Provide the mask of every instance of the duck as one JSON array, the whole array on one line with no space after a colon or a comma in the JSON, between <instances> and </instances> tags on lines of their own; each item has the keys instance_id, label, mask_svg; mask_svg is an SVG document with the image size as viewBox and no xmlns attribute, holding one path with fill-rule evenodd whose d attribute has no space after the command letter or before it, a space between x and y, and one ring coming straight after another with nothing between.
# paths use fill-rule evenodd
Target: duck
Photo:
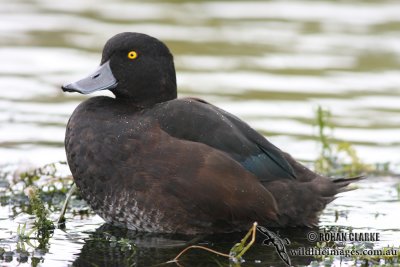
<instances>
[{"instance_id":1,"label":"duck","mask_svg":"<svg viewBox=\"0 0 400 267\"><path fill-rule=\"evenodd\" d=\"M142 33L124 32L114 36L105 43L99 67L90 75L80 80L62 85L62 91L88 94L102 90L110 90L114 96L97 96L89 98L78 105L72 114L66 126L65 147L68 165L80 194L97 214L110 224L141 232L186 234L227 233L247 230L255 222L266 227L311 227L317 225L319 216L326 205L335 199L337 194L348 190L348 185L360 178L330 178L314 172L274 145L240 118L204 100L194 97L178 98L176 76L173 57L168 47L158 39Z\"/></svg>"}]
</instances>

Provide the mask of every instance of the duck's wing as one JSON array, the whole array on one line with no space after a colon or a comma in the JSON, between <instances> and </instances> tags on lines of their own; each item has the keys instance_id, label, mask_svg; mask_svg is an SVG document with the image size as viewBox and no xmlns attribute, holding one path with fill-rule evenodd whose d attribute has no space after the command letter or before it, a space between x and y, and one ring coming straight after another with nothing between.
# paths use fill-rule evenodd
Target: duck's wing
<instances>
[{"instance_id":1,"label":"duck's wing","mask_svg":"<svg viewBox=\"0 0 400 267\"><path fill-rule=\"evenodd\" d=\"M279 225L279 212L276 201L272 194L258 181L257 177L242 168L240 164L224 153L205 144L172 138L164 137L164 141L154 145L154 149L148 148L154 154L149 169L166 169L156 175L160 175L165 179L155 179L162 190L159 195L157 190L150 190L143 196L147 199L152 192L158 194L151 198L152 203L161 195L172 199L171 201L160 198L164 202L159 205L166 205L161 210L171 210L170 203L179 200L173 206L175 211L180 212L177 217L189 216L192 225L196 225L206 232L244 231L255 221L261 224L272 225ZM159 153L159 149L175 156L165 163L165 155ZM161 166L154 167L154 159L162 162Z\"/></svg>"},{"instance_id":2,"label":"duck's wing","mask_svg":"<svg viewBox=\"0 0 400 267\"><path fill-rule=\"evenodd\" d=\"M199 99L189 98L168 101L151 110L157 114L155 114L162 129L172 136L180 139L203 143L226 153L231 157L238 162L247 170L254 174L262 181L267 181L279 179L296 179L296 175L293 167L297 165L292 158L272 144L247 124L235 116L217 107Z\"/></svg>"}]
</instances>

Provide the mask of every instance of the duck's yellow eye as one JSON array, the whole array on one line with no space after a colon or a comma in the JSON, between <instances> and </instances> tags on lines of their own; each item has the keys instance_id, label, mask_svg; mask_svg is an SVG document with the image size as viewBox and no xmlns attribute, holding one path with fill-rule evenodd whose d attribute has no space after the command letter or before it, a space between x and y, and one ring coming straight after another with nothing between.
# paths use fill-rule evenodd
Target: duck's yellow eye
<instances>
[{"instance_id":1,"label":"duck's yellow eye","mask_svg":"<svg viewBox=\"0 0 400 267\"><path fill-rule=\"evenodd\" d=\"M138 57L136 56L138 56L136 51L130 51L128 54L128 58L130 59L134 59Z\"/></svg>"}]
</instances>

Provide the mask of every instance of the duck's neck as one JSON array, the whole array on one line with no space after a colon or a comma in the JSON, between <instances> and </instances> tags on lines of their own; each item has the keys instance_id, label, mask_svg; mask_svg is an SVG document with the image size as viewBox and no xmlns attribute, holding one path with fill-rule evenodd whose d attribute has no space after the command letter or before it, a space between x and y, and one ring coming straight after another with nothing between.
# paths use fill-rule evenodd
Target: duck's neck
<instances>
[{"instance_id":1,"label":"duck's neck","mask_svg":"<svg viewBox=\"0 0 400 267\"><path fill-rule=\"evenodd\" d=\"M129 94L123 94L128 91L119 89L113 92L117 100L126 104L142 108L150 107L156 104L172 100L177 98L176 83L170 86L172 87L167 87L151 90L155 87L150 87L141 90L137 90L133 89L136 93L129 92Z\"/></svg>"}]
</instances>

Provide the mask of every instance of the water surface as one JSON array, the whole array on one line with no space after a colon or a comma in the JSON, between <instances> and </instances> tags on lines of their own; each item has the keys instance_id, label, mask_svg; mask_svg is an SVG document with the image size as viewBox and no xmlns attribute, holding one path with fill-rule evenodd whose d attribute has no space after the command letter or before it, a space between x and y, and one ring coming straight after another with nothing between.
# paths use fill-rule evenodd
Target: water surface
<instances>
[{"instance_id":1,"label":"water surface","mask_svg":"<svg viewBox=\"0 0 400 267\"><path fill-rule=\"evenodd\" d=\"M314 161L319 152L319 144L316 138L315 111L319 105L331 111L335 128L333 134L338 140L351 142L365 163L390 163L390 169L397 173L400 168L400 18L400 3L396 1L327 1L145 1L99 1L2 0L0 6L0 162L6 172L29 165L37 166L66 159L63 144L65 125L74 108L87 97L79 95L62 93L59 85L85 76L98 66L103 45L108 38L121 31L135 31L150 34L164 41L174 54L180 96L195 96L200 97L235 114L268 137L277 146L303 161ZM399 245L400 235L396 214L400 211L397 187L398 177L373 177L360 183L358 190L347 193L328 206L321 218L321 227L341 226L362 231L379 231L385 239L375 246ZM102 219L92 214L83 217L70 213L66 231L56 230L50 241L50 251L42 256L42 266L65 266L75 261L84 265L80 260L95 261L90 252L96 252L95 231L102 223ZM140 265L160 263L173 257L182 248L171 245L171 238L167 238L169 246L163 247L159 238L133 237L140 249L122 255L109 250L109 243L104 243L104 251L118 259L127 257ZM3 241L15 235L16 226L30 218L27 214L12 211L20 204L2 203L0 215L1 247L13 252L16 243ZM274 251L258 245L249 255L249 266L259 260L266 265L275 264L269 260ZM190 258L188 266L198 262L205 254L195 252ZM236 241L213 243L224 251ZM17 265L17 258L15 254L9 263L3 260L2 265ZM305 234L289 232L289 236L297 236L304 241ZM310 260L300 259L298 263L309 264ZM27 264L33 263L30 256Z\"/></svg>"}]
</instances>

